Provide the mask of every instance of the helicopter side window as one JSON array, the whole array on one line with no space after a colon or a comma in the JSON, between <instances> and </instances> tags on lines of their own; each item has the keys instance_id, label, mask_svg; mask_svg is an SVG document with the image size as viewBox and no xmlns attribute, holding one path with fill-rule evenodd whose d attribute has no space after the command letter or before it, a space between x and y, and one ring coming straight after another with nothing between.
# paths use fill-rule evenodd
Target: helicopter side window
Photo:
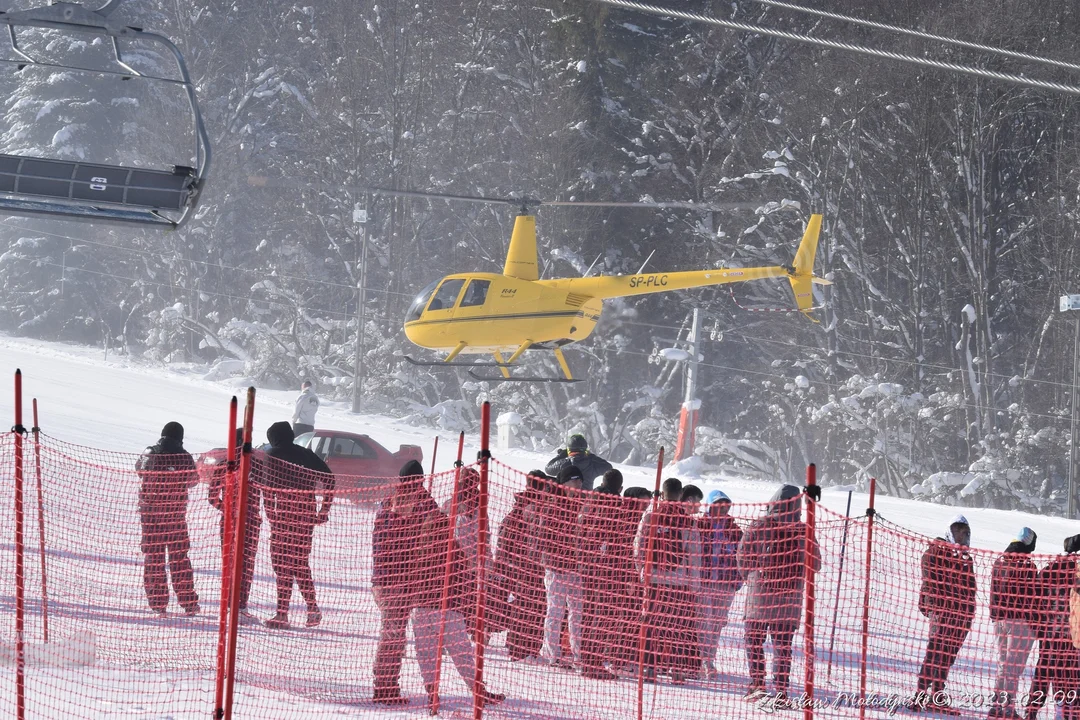
<instances>
[{"instance_id":1,"label":"helicopter side window","mask_svg":"<svg viewBox=\"0 0 1080 720\"><path fill-rule=\"evenodd\" d=\"M406 315L406 322L418 320L439 283L438 279L427 286L419 293L410 306Z\"/></svg>"},{"instance_id":2,"label":"helicopter side window","mask_svg":"<svg viewBox=\"0 0 1080 720\"><path fill-rule=\"evenodd\" d=\"M461 308L482 306L485 302L487 293L491 282L487 280L472 280L469 285L460 304Z\"/></svg>"},{"instance_id":3,"label":"helicopter side window","mask_svg":"<svg viewBox=\"0 0 1080 720\"><path fill-rule=\"evenodd\" d=\"M452 309L465 282L463 279L451 279L445 281L440 287L428 307L428 311L435 310Z\"/></svg>"}]
</instances>

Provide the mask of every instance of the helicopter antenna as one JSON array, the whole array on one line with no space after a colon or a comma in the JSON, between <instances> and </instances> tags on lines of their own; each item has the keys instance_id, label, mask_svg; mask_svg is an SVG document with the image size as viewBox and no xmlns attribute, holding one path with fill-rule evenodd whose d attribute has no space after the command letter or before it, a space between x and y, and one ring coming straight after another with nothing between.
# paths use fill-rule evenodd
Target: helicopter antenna
<instances>
[{"instance_id":1,"label":"helicopter antenna","mask_svg":"<svg viewBox=\"0 0 1080 720\"><path fill-rule=\"evenodd\" d=\"M601 252L585 272L582 277L588 277L594 267L602 256Z\"/></svg>"},{"instance_id":2,"label":"helicopter antenna","mask_svg":"<svg viewBox=\"0 0 1080 720\"><path fill-rule=\"evenodd\" d=\"M654 254L655 254L656 250L654 249L649 255L644 262L636 274L642 274L646 266L651 259Z\"/></svg>"}]
</instances>

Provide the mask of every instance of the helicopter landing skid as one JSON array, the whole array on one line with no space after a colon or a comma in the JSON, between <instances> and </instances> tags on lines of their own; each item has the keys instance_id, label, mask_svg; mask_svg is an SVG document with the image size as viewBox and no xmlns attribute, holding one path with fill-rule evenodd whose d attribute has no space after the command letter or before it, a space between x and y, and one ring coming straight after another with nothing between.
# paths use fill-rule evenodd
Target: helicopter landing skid
<instances>
[{"instance_id":1,"label":"helicopter landing skid","mask_svg":"<svg viewBox=\"0 0 1080 720\"><path fill-rule=\"evenodd\" d=\"M478 374L471 369L467 372L471 377L479 381L490 382L538 382L569 383L574 383L581 382L581 379L576 378L554 377L531 376L527 377L514 377L516 376L504 377L501 375L487 376Z\"/></svg>"},{"instance_id":2,"label":"helicopter landing skid","mask_svg":"<svg viewBox=\"0 0 1080 720\"><path fill-rule=\"evenodd\" d=\"M406 355L400 357L414 366L427 367L457 367L480 368L509 368L516 367L516 364L491 362L491 363L444 361L425 361L417 360Z\"/></svg>"}]
</instances>

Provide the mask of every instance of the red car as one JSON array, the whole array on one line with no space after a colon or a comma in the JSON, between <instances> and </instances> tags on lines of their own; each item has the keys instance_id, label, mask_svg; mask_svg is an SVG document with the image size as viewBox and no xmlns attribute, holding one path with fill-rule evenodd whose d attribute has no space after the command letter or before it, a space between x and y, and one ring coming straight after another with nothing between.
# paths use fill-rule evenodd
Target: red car
<instances>
[{"instance_id":1,"label":"red car","mask_svg":"<svg viewBox=\"0 0 1080 720\"><path fill-rule=\"evenodd\" d=\"M410 460L423 461L423 452L421 447L414 445L401 445L397 452L391 452L367 435L320 429L313 432L301 434L293 441L298 445L309 448L323 459L334 473L338 490L354 501L368 502L382 499L382 492L375 496L364 493L352 492L358 489L382 487L385 483L384 478L397 477L402 466ZM225 459L226 451L223 447L204 452L198 459L197 466L201 480L207 482Z\"/></svg>"}]
</instances>

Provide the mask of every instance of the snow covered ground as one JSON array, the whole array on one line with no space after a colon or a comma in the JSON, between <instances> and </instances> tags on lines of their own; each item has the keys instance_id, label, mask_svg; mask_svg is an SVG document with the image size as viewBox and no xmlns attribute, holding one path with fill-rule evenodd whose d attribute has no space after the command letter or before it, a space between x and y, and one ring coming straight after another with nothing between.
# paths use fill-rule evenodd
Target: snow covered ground
<instances>
[{"instance_id":1,"label":"snow covered ground","mask_svg":"<svg viewBox=\"0 0 1080 720\"><path fill-rule=\"evenodd\" d=\"M172 617L164 624L148 616L141 588L137 516L133 511L134 487L107 487L91 476L49 493L49 564L57 597L50 628L54 643L93 639L96 665L30 668L28 687L30 717L204 718L212 705L218 551L216 515L194 489L189 513L197 587L203 600L203 615L194 619ZM364 716L377 712L367 701L371 686L371 649L379 618L369 593L371 507L338 503L331 522L317 531L315 555L321 559L315 574L326 619L318 632L286 635L252 627L241 632L237 716L270 718ZM176 419L186 427L186 445L193 453L225 444L229 397L245 390L226 381L207 381L195 370L142 366L115 354L105 361L100 350L0 337L0 372L23 371L28 427L30 398L38 398L42 431L60 440L102 450L136 453L155 440L163 423ZM541 668L511 665L498 646L491 651L488 667L493 689L513 690L511 702L490 714L496 717L624 718L632 714L637 688L630 682L602 685L567 674L553 686ZM1058 552L1064 537L1080 532L1080 523L1019 513L964 508L973 529L973 546L1000 552L1023 524L1037 530L1041 552ZM646 713L653 717L690 718L709 708L710 717L741 717L748 711L735 692L697 685L677 690L665 685L646 692ZM317 417L320 426L368 433L390 449L402 442L424 446L427 465L435 432L383 417L352 415L344 404L326 403ZM874 572L896 583L874 597L875 619L911 606L920 544L896 540L896 556L876 559ZM889 643L904 649L905 667L883 666L871 674L871 689L902 693L913 685L910 659L919 653L926 625L918 616L900 619L896 636L874 636L872 651L888 658ZM927 536L942 535L958 509L913 501L879 497L877 506L882 518ZM852 526L846 579L840 584L835 554L827 560L819 606L819 653L826 643L831 614L842 592L855 593L861 534ZM850 650L862 605L849 598L840 604L837 669L823 691L834 697L857 679ZM738 503L764 503L778 485L730 477L690 478L706 490L721 488ZM974 688L984 683L994 638L972 636L953 677L967 678ZM290 415L294 392L259 390L254 424L258 431ZM273 589L264 527L252 603L263 618L271 614ZM727 629L721 669L734 687L745 674L738 622ZM524 451L494 452L498 461L521 471L543 466L549 456ZM447 716L466 716L468 704L464 687L447 667ZM13 606L11 555L6 551L0 560L0 613L10 618ZM0 672L0 712L10 716L14 701L13 672ZM0 531L10 538L11 484L5 481L0 489ZM623 467L627 485L652 487L656 469ZM438 469L450 469L457 435L440 434ZM420 696L422 689L411 649L405 664L405 692ZM843 515L848 493L825 490L823 506ZM840 520L834 517L820 531L834 549L839 538ZM40 640L41 617L33 601L27 639ZM0 417L13 418L11 392L1 392ZM411 709L379 713L380 717L413 717L422 711L416 702ZM38 582L36 553L28 554L28 584ZM852 514L862 515L868 499L855 493ZM857 711L833 709L818 717L857 717ZM466 458L475 457L478 436L467 436ZM4 620L0 632L10 644L11 624ZM980 603L985 606L986 587L980 587ZM37 531L26 538L33 549ZM63 664L51 657L43 665ZM741 616L738 600L732 618Z\"/></svg>"}]
</instances>

